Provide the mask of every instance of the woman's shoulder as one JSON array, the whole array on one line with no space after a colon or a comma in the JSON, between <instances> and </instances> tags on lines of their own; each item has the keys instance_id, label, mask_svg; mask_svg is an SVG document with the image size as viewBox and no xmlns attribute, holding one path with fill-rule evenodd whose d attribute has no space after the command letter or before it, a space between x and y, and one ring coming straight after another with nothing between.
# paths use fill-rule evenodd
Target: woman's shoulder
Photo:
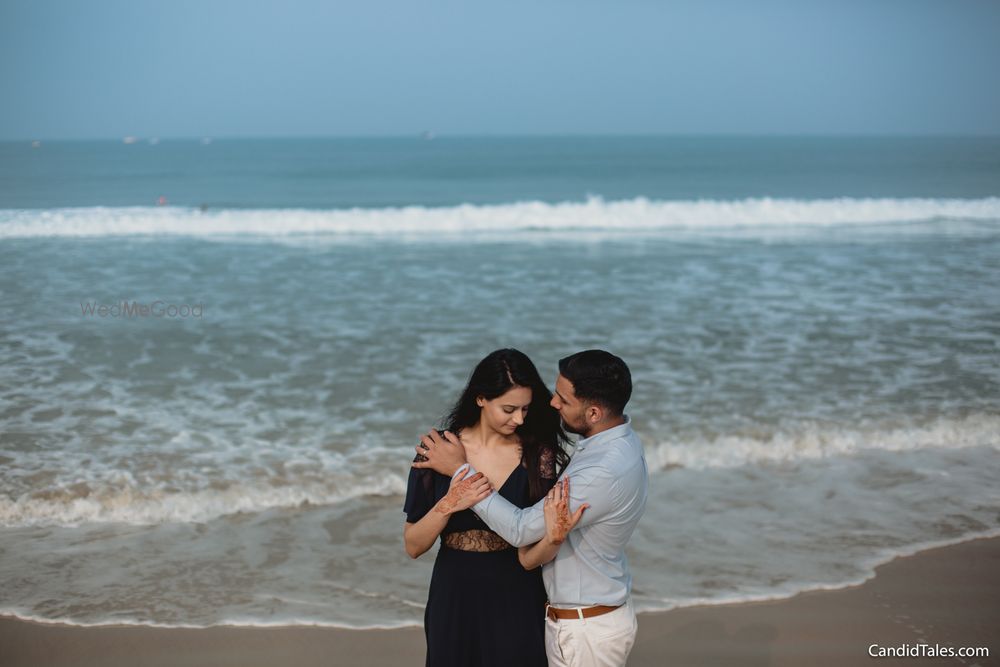
<instances>
[{"instance_id":1,"label":"woman's shoulder","mask_svg":"<svg viewBox=\"0 0 1000 667\"><path fill-rule=\"evenodd\" d=\"M429 468L419 468L411 467L408 477L408 488L419 487L426 493L432 493L439 490L443 487L445 492L450 484L450 478Z\"/></svg>"}]
</instances>

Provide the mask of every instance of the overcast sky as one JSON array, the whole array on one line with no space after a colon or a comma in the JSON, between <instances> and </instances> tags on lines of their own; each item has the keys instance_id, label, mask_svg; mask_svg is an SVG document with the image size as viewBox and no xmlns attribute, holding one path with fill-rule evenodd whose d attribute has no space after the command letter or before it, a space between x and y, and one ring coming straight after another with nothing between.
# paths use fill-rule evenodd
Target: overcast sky
<instances>
[{"instance_id":1,"label":"overcast sky","mask_svg":"<svg viewBox=\"0 0 1000 667\"><path fill-rule=\"evenodd\" d=\"M428 130L441 134L592 134L596 133L741 134L1000 134L1000 2L993 0L790 0L786 1L512 0L481 2L474 0L162 0L0 0L0 139L169 137L406 135Z\"/></svg>"}]
</instances>

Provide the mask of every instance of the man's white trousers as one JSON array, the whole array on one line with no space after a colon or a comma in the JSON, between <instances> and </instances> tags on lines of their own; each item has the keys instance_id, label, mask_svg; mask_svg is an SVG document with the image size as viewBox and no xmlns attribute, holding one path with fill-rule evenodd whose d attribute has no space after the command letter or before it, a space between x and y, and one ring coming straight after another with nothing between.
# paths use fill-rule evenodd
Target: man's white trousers
<instances>
[{"instance_id":1,"label":"man's white trousers","mask_svg":"<svg viewBox=\"0 0 1000 667\"><path fill-rule=\"evenodd\" d=\"M631 598L626 604L609 613L585 619L560 619L556 621L546 617L545 637L546 651L550 667L623 667L635 640L637 629L637 622Z\"/></svg>"}]
</instances>

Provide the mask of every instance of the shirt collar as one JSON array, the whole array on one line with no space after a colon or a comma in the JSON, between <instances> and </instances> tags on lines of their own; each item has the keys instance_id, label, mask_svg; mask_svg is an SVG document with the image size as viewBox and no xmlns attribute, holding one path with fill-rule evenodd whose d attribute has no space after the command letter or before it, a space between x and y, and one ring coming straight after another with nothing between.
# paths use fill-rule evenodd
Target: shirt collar
<instances>
[{"instance_id":1,"label":"shirt collar","mask_svg":"<svg viewBox=\"0 0 1000 667\"><path fill-rule=\"evenodd\" d=\"M588 447L621 437L631 430L631 420L628 415L624 415L625 423L619 425L601 432L595 435L578 441L575 448L576 452L580 452Z\"/></svg>"}]
</instances>

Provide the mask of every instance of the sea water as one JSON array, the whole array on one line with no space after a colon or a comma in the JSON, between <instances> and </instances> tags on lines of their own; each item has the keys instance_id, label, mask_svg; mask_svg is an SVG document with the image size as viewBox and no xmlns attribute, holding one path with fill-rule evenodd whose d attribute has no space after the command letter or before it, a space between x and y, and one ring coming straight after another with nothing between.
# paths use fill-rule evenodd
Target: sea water
<instances>
[{"instance_id":1,"label":"sea water","mask_svg":"<svg viewBox=\"0 0 1000 667\"><path fill-rule=\"evenodd\" d=\"M421 432L439 423L478 360L494 348L512 346L528 353L551 385L559 357L592 346L611 350L629 362L636 384L629 411L652 471L649 504L628 549L639 610L777 597L859 583L881 562L929 546L1000 534L1000 145L997 139L811 138L494 138L191 141L0 144L0 613L79 624L126 623L172 626L313 624L381 628L421 623L434 552L412 562L402 550L402 503L413 446Z\"/></svg>"}]
</instances>

